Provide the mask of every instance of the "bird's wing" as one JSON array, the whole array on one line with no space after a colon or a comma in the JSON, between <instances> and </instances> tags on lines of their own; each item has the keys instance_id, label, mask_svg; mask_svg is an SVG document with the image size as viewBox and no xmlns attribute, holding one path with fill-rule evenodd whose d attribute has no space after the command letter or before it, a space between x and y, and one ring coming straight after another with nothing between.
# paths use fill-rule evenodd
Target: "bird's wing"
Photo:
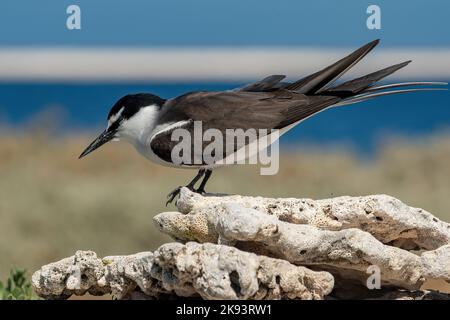
<instances>
[{"instance_id":1,"label":"bird's wing","mask_svg":"<svg viewBox=\"0 0 450 320\"><path fill-rule=\"evenodd\" d=\"M176 129L183 129L190 134L192 142L202 138L195 135L195 124L199 122L203 125L201 130L216 129L226 138L228 129L240 129L244 130L253 129L282 129L292 124L297 123L331 106L346 105L386 95L415 91L440 90L436 88L423 88L378 92L390 88L423 85L447 85L443 83L414 82L395 84L384 86L373 86L376 82L407 65L408 61L335 86L332 85L339 77L357 63L378 44L380 40L375 40L363 46L347 56L331 65L317 72L291 83L282 82L285 76L281 75L275 75L269 76L259 81L231 91L221 92L194 92L166 101L161 110L159 122L165 124L151 138L150 145L154 153L163 160L171 162L171 152L179 141L172 141L172 135ZM249 139L239 143L233 143L232 151L238 149L253 141ZM228 140L222 144L228 146L220 156L225 157L229 155ZM202 151L191 148L194 152L192 156L198 157ZM210 141L203 141L200 150L209 145ZM256 139L260 137L261 132L257 131L258 135Z\"/></svg>"},{"instance_id":2,"label":"bird's wing","mask_svg":"<svg viewBox=\"0 0 450 320\"><path fill-rule=\"evenodd\" d=\"M285 89L310 95L324 91L333 84L333 82L367 55L379 42L379 40L375 40L361 47L345 57L331 65L319 71L304 77L294 82L281 82L287 76L283 75L271 75L257 82L248 84L240 88L235 89L235 91L262 92L268 92L280 89ZM387 73L389 71L394 72L404 66L405 65L400 66L394 70L395 65L388 70L384 70L382 71Z\"/></svg>"},{"instance_id":3,"label":"bird's wing","mask_svg":"<svg viewBox=\"0 0 450 320\"><path fill-rule=\"evenodd\" d=\"M156 132L151 139L150 146L153 152L164 161L172 162L172 149L181 141L177 140L172 141L173 134L176 129L184 129L191 136L192 150L192 157L200 157L200 152L210 143L197 134L201 123L201 134L210 128L221 132L223 139L223 151L217 158L225 157L265 134L258 129L280 129L310 116L338 102L340 98L329 96L309 96L285 90L278 90L273 92L249 92L245 91L231 92L196 92L187 94L168 101L162 108L159 123L171 124ZM241 129L247 132L250 128L255 135L251 135L243 141L231 140L226 138L230 133L228 129ZM202 142L202 150L198 150L193 147L194 141L198 142L199 138ZM197 131L194 129L197 122Z\"/></svg>"},{"instance_id":4,"label":"bird's wing","mask_svg":"<svg viewBox=\"0 0 450 320\"><path fill-rule=\"evenodd\" d=\"M336 80L368 54L379 42L379 40L375 40L361 47L342 59L327 67L315 73L305 77L290 84L284 87L287 89L295 91L299 93L310 94L314 94L325 90Z\"/></svg>"},{"instance_id":5,"label":"bird's wing","mask_svg":"<svg viewBox=\"0 0 450 320\"><path fill-rule=\"evenodd\" d=\"M283 75L271 75L259 81L245 85L244 87L238 88L237 87L236 91L260 92L269 91L280 88L280 82L287 76Z\"/></svg>"},{"instance_id":6,"label":"bird's wing","mask_svg":"<svg viewBox=\"0 0 450 320\"><path fill-rule=\"evenodd\" d=\"M327 67L313 74L304 77L294 82L280 82L286 77L283 75L271 75L257 82L249 84L243 87L236 89L236 91L266 92L281 89L285 89L311 95L326 90L337 79L343 74L357 63L373 49L379 42L379 40L375 40L361 47L342 59ZM393 72L397 70L392 70Z\"/></svg>"}]
</instances>

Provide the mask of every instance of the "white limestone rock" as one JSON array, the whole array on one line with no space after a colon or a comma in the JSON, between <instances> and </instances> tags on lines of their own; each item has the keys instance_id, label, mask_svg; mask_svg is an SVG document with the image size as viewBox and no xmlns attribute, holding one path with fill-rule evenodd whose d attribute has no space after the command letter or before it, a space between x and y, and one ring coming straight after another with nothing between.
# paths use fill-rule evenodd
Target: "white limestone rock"
<instances>
[{"instance_id":1,"label":"white limestone rock","mask_svg":"<svg viewBox=\"0 0 450 320\"><path fill-rule=\"evenodd\" d=\"M145 252L127 256L113 256L99 259L95 253L90 251L79 251L73 256L45 266L33 274L32 283L35 292L43 298L52 299L69 298L72 294L82 295L88 292L95 295L110 294L119 299L134 298L160 298L165 296L192 297L207 299L322 299L332 291L334 284L334 277L327 272L318 272L281 260L242 251L232 247L212 244L200 244L191 242L184 245L179 243L169 243L162 246L153 253Z\"/></svg>"},{"instance_id":2,"label":"white limestone rock","mask_svg":"<svg viewBox=\"0 0 450 320\"><path fill-rule=\"evenodd\" d=\"M279 220L296 224L305 224L328 230L335 231L352 228L356 228L368 232L381 242L405 249L420 249L431 250L450 243L450 224L442 221L423 209L411 207L388 195L373 195L357 197L345 196L320 200L288 198L269 198L234 195L228 196L202 196L183 187L177 204L178 210L185 214L194 214L203 212L207 210L212 210L215 206L226 203L237 203L246 208L252 208L266 214L276 216Z\"/></svg>"},{"instance_id":3,"label":"white limestone rock","mask_svg":"<svg viewBox=\"0 0 450 320\"><path fill-rule=\"evenodd\" d=\"M257 202L266 203L264 198L253 198L245 200L241 196L225 197L230 201L220 201L218 197L211 198L198 196L184 189L179 203L180 211L191 210L186 214L171 212L162 213L154 217L155 224L164 232L181 241L211 242L235 246L241 249L286 260L297 265L304 265L320 270L326 270L343 278L354 279L364 284L368 278L367 269L372 265L378 267L381 273L381 284L409 289L418 289L426 279L442 279L450 282L450 246L443 241L441 247L432 251L426 251L421 255L393 246L393 242L389 241L391 245L384 244L369 232L354 228L340 228L330 227L331 230L326 230L325 225L317 226L317 220L310 220L310 224L299 224L282 221L279 215L272 215L260 211ZM388 227L372 228L365 224L365 230L373 230L379 237L384 231L387 240ZM333 212L346 212L346 219L350 217L352 209L345 209L346 203L343 201L341 209L333 209ZM406 214L407 205L390 206L393 212L402 206L402 214ZM419 237L411 238L418 243L431 245L434 241L419 240ZM346 202L351 207L357 202L356 211L362 205L354 199ZM390 211L385 211L385 216L395 217ZM415 234L426 233L425 227ZM395 224L394 220L385 219L391 223ZM393 226L394 233L399 229ZM232 203L231 199L240 200ZM413 214L417 209L410 209ZM433 228L431 223L427 228ZM314 203L315 208L320 207ZM393 203L391 199L386 201Z\"/></svg>"}]
</instances>

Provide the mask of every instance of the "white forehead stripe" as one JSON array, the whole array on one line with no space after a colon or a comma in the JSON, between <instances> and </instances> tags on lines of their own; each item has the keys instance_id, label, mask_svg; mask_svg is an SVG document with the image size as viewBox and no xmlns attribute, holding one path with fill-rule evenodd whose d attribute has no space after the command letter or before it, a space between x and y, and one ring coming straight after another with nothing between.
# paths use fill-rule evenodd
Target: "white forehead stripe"
<instances>
[{"instance_id":1,"label":"white forehead stripe","mask_svg":"<svg viewBox=\"0 0 450 320\"><path fill-rule=\"evenodd\" d=\"M121 115L124 109L124 107L122 107L118 112L110 117L108 121L108 127L118 119Z\"/></svg>"}]
</instances>

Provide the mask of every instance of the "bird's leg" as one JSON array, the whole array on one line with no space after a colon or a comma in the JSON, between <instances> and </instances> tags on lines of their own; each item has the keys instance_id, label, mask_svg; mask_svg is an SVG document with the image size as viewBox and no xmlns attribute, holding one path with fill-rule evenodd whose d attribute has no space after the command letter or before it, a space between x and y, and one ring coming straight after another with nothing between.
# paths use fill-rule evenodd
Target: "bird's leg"
<instances>
[{"instance_id":1,"label":"bird's leg","mask_svg":"<svg viewBox=\"0 0 450 320\"><path fill-rule=\"evenodd\" d=\"M194 187L195 185L205 173L205 169L200 169L197 174L186 187L192 191L194 191Z\"/></svg>"},{"instance_id":2,"label":"bird's leg","mask_svg":"<svg viewBox=\"0 0 450 320\"><path fill-rule=\"evenodd\" d=\"M186 186L186 187L192 191L196 191L194 189L194 187L197 182L205 173L205 169L200 169L197 174ZM167 195L168 201L166 202L166 206L173 201L176 196L179 195L180 191L182 187L180 186L176 188L171 192Z\"/></svg>"},{"instance_id":3,"label":"bird's leg","mask_svg":"<svg viewBox=\"0 0 450 320\"><path fill-rule=\"evenodd\" d=\"M205 194L205 188L206 184L212 173L212 170L208 169L205 172L204 178L203 179L199 187L196 191L197 193L201 194Z\"/></svg>"}]
</instances>

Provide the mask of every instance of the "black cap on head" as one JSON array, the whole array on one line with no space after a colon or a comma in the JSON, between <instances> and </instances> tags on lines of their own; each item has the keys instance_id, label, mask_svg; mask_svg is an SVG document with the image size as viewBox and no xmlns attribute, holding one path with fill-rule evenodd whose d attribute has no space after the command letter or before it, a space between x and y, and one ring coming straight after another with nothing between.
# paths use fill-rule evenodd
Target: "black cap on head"
<instances>
[{"instance_id":1,"label":"black cap on head","mask_svg":"<svg viewBox=\"0 0 450 320\"><path fill-rule=\"evenodd\" d=\"M127 95L118 100L111 109L108 115L108 120L115 116L114 122L109 125L107 129L102 132L80 155L79 158L83 157L90 153L114 138L121 122L125 119L129 119L138 112L141 108L152 105L158 106L159 108L164 104L165 100L155 95L143 93L138 94ZM120 111L120 116L117 115Z\"/></svg>"},{"instance_id":2,"label":"black cap on head","mask_svg":"<svg viewBox=\"0 0 450 320\"><path fill-rule=\"evenodd\" d=\"M164 104L165 100L155 95L146 93L140 93L134 94L127 95L119 99L114 105L111 109L108 115L108 119L115 115L123 108L121 115L124 119L128 119L138 112L141 108L152 105L156 105L160 107Z\"/></svg>"}]
</instances>

